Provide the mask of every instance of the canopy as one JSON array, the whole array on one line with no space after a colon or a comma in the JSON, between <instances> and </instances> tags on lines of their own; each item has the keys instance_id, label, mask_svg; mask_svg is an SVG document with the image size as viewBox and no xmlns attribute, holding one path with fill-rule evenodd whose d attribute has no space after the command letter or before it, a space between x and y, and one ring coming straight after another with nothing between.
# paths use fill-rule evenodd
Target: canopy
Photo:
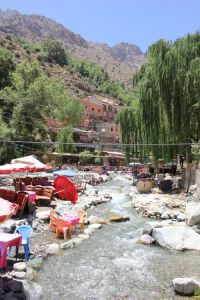
<instances>
[{"instance_id":1,"label":"canopy","mask_svg":"<svg viewBox=\"0 0 200 300\"><path fill-rule=\"evenodd\" d=\"M34 171L39 172L50 170L52 169L51 167L45 164L44 164L37 159L34 155L30 155L30 156L23 157L11 160L11 164L17 163L21 163L29 166L30 167L30 171Z\"/></svg>"},{"instance_id":2,"label":"canopy","mask_svg":"<svg viewBox=\"0 0 200 300\"><path fill-rule=\"evenodd\" d=\"M18 207L18 205L16 204L14 204L8 201L1 198L0 199L0 222L2 222L6 220L8 218L15 214L16 214Z\"/></svg>"},{"instance_id":3,"label":"canopy","mask_svg":"<svg viewBox=\"0 0 200 300\"><path fill-rule=\"evenodd\" d=\"M18 163L15 163L11 164L7 164L0 166L0 174L9 174L17 172L22 172L29 171L30 169L30 167L24 164Z\"/></svg>"},{"instance_id":4,"label":"canopy","mask_svg":"<svg viewBox=\"0 0 200 300\"><path fill-rule=\"evenodd\" d=\"M60 176L73 177L77 175L77 172L73 170L57 170L59 171L54 171L53 174L55 177L56 175Z\"/></svg>"},{"instance_id":5,"label":"canopy","mask_svg":"<svg viewBox=\"0 0 200 300\"><path fill-rule=\"evenodd\" d=\"M56 176L56 177L54 180L54 184L55 190L54 195L57 195L60 199L68 201L71 201L72 204L75 204L78 198L78 197L76 189L74 185L67 177L63 176Z\"/></svg>"}]
</instances>

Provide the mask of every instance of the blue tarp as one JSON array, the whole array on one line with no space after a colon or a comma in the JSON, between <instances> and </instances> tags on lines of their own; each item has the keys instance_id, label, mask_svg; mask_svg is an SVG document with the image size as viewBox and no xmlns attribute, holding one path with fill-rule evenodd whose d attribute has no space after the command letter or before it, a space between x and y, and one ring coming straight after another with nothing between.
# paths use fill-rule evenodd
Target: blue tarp
<instances>
[{"instance_id":1,"label":"blue tarp","mask_svg":"<svg viewBox=\"0 0 200 300\"><path fill-rule=\"evenodd\" d=\"M73 170L57 170L59 171L54 171L53 174L54 176L58 176L56 175L60 176L73 177L77 175L77 172Z\"/></svg>"}]
</instances>

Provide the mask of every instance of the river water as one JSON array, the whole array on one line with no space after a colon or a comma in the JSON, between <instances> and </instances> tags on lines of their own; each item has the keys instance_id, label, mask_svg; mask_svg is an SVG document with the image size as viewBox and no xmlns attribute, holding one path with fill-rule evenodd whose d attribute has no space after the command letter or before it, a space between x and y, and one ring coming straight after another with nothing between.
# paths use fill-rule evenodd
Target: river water
<instances>
[{"instance_id":1,"label":"river water","mask_svg":"<svg viewBox=\"0 0 200 300\"><path fill-rule=\"evenodd\" d=\"M94 207L89 210L87 214L104 217L108 214L108 210L115 210L119 211L123 214L129 215L130 221L122 223L115 223L103 225L103 228L95 232L88 240L84 240L79 247L64 251L61 255L49 258L43 269L39 274L38 282L42 286L44 294L42 299L47 300L113 300L111 299L122 300L132 299L141 300L182 299L174 294L171 282L174 277L200 277L200 270L199 265L200 259L198 253L194 252L177 253L163 249L157 246L145 246L136 243L136 239L140 237L145 219L142 219L138 214L134 212L130 205L131 201L127 194L131 182L122 176L103 185L98 187L99 189L112 194L113 198L111 202Z\"/></svg>"}]
</instances>

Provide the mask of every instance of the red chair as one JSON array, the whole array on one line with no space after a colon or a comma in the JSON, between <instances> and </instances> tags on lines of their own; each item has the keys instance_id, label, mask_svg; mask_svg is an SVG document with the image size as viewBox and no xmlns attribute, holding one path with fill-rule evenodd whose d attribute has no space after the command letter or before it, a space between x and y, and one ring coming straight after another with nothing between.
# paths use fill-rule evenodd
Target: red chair
<instances>
[{"instance_id":1,"label":"red chair","mask_svg":"<svg viewBox=\"0 0 200 300\"><path fill-rule=\"evenodd\" d=\"M59 235L63 235L64 239L68 238L67 237L67 230L69 233L70 239L72 235L72 231L71 224L61 219L57 218L56 220L55 218L55 231L58 238L61 236Z\"/></svg>"},{"instance_id":2,"label":"red chair","mask_svg":"<svg viewBox=\"0 0 200 300\"><path fill-rule=\"evenodd\" d=\"M50 215L50 222L48 226L49 228L53 228L55 232L55 225L56 215L56 211L55 210L51 210Z\"/></svg>"},{"instance_id":3,"label":"red chair","mask_svg":"<svg viewBox=\"0 0 200 300\"><path fill-rule=\"evenodd\" d=\"M26 205L28 201L28 195L26 193L20 192L22 193L18 193L16 196L16 198L15 203L19 205L20 217L21 215L24 211Z\"/></svg>"}]
</instances>

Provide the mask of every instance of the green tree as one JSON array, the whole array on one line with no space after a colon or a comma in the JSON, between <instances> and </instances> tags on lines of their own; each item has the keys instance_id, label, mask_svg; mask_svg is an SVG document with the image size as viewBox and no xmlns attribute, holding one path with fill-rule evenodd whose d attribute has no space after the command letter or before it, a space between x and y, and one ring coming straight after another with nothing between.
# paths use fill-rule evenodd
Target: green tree
<instances>
[{"instance_id":1,"label":"green tree","mask_svg":"<svg viewBox=\"0 0 200 300\"><path fill-rule=\"evenodd\" d=\"M75 148L73 144L74 143L73 136L73 127L71 126L66 126L58 131L56 141L59 143L57 144L56 145L56 151L58 151L60 153L73 153L75 150Z\"/></svg>"},{"instance_id":2,"label":"green tree","mask_svg":"<svg viewBox=\"0 0 200 300\"><path fill-rule=\"evenodd\" d=\"M11 83L11 74L14 69L15 66L14 65L12 53L10 51L6 49L0 48L0 89L4 88L5 87L10 85Z\"/></svg>"},{"instance_id":3,"label":"green tree","mask_svg":"<svg viewBox=\"0 0 200 300\"><path fill-rule=\"evenodd\" d=\"M46 40L42 43L42 47L45 53L47 53L47 58L50 63L54 62L60 65L61 66L67 65L68 63L69 57L66 53L65 49L63 48L61 43L57 41L53 40Z\"/></svg>"}]
</instances>

